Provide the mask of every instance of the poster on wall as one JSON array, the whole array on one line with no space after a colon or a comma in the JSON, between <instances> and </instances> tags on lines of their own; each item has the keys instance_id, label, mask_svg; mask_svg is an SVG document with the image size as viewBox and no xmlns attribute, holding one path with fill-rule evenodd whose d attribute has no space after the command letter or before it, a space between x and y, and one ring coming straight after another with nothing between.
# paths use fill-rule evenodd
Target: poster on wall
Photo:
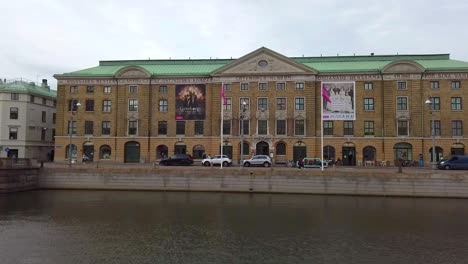
<instances>
[{"instance_id":1,"label":"poster on wall","mask_svg":"<svg viewBox=\"0 0 468 264\"><path fill-rule=\"evenodd\" d=\"M176 114L175 116L176 120L204 120L205 118L206 99L205 86L204 84L192 84L188 85L177 85L175 90L176 94Z\"/></svg>"},{"instance_id":2,"label":"poster on wall","mask_svg":"<svg viewBox=\"0 0 468 264\"><path fill-rule=\"evenodd\" d=\"M322 82L322 116L323 120L356 120L355 109L355 82Z\"/></svg>"}]
</instances>

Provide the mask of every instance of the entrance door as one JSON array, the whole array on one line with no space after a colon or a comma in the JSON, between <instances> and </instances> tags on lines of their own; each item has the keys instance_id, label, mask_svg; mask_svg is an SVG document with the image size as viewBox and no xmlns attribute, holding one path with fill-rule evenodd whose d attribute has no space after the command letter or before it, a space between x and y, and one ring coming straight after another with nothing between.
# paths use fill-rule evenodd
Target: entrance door
<instances>
[{"instance_id":1,"label":"entrance door","mask_svg":"<svg viewBox=\"0 0 468 264\"><path fill-rule=\"evenodd\" d=\"M268 155L269 157L269 147L268 143L262 141L258 143L257 142L256 149L256 155Z\"/></svg>"},{"instance_id":2,"label":"entrance door","mask_svg":"<svg viewBox=\"0 0 468 264\"><path fill-rule=\"evenodd\" d=\"M94 146L92 145L86 145L86 142L85 145L83 147L83 154L87 156L86 157L87 161L91 161L91 162L93 161L94 153Z\"/></svg>"},{"instance_id":3,"label":"entrance door","mask_svg":"<svg viewBox=\"0 0 468 264\"><path fill-rule=\"evenodd\" d=\"M223 150L223 155L227 155L228 157L232 159L233 149L232 145L224 145L222 146Z\"/></svg>"},{"instance_id":4,"label":"entrance door","mask_svg":"<svg viewBox=\"0 0 468 264\"><path fill-rule=\"evenodd\" d=\"M296 163L296 161L301 160L306 157L307 153L307 149L305 145L303 146L293 146L293 159Z\"/></svg>"},{"instance_id":5,"label":"entrance door","mask_svg":"<svg viewBox=\"0 0 468 264\"><path fill-rule=\"evenodd\" d=\"M356 162L356 152L355 147L343 147L342 150L342 164L345 166L355 166Z\"/></svg>"},{"instance_id":6,"label":"entrance door","mask_svg":"<svg viewBox=\"0 0 468 264\"><path fill-rule=\"evenodd\" d=\"M127 142L125 145L125 147L124 162L129 163L139 163L140 161L140 144L137 142L133 141L131 142Z\"/></svg>"},{"instance_id":7,"label":"entrance door","mask_svg":"<svg viewBox=\"0 0 468 264\"><path fill-rule=\"evenodd\" d=\"M18 149L9 149L9 151L7 153L7 157L10 158L18 158Z\"/></svg>"}]
</instances>

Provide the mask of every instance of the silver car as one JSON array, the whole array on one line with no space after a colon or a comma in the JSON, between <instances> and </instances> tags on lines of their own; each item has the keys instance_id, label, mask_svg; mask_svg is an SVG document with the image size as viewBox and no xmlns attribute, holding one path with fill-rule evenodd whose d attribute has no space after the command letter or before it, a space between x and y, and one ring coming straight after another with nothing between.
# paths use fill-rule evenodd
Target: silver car
<instances>
[{"instance_id":1,"label":"silver car","mask_svg":"<svg viewBox=\"0 0 468 264\"><path fill-rule=\"evenodd\" d=\"M227 155L223 155L221 158L221 155L216 155L211 158L207 158L202 160L202 165L207 166L221 165L222 163L223 167L226 167L232 165L232 159L230 159Z\"/></svg>"},{"instance_id":2,"label":"silver car","mask_svg":"<svg viewBox=\"0 0 468 264\"><path fill-rule=\"evenodd\" d=\"M272 164L270 157L267 155L256 155L251 158L243 161L243 166L246 167L255 166L259 166L270 167Z\"/></svg>"}]
</instances>

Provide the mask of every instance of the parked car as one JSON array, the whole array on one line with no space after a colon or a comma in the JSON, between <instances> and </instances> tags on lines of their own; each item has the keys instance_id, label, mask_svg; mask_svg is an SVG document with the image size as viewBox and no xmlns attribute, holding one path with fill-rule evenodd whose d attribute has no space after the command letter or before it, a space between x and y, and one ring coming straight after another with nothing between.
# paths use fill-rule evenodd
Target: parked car
<instances>
[{"instance_id":1,"label":"parked car","mask_svg":"<svg viewBox=\"0 0 468 264\"><path fill-rule=\"evenodd\" d=\"M324 168L328 167L328 161L324 161L322 162L320 158L304 158L303 161L303 167L306 168L321 168L322 164Z\"/></svg>"},{"instance_id":2,"label":"parked car","mask_svg":"<svg viewBox=\"0 0 468 264\"><path fill-rule=\"evenodd\" d=\"M440 169L444 169L448 170L453 169L468 169L468 155L454 155L447 159L440 160L437 164L437 168Z\"/></svg>"},{"instance_id":3,"label":"parked car","mask_svg":"<svg viewBox=\"0 0 468 264\"><path fill-rule=\"evenodd\" d=\"M159 164L162 165L166 166L179 165L183 165L187 166L193 164L193 159L191 155L187 154L176 154L166 159L161 160Z\"/></svg>"},{"instance_id":4,"label":"parked car","mask_svg":"<svg viewBox=\"0 0 468 264\"><path fill-rule=\"evenodd\" d=\"M270 167L272 164L270 157L267 155L256 155L251 158L243 161L243 165L244 167L255 166L259 166Z\"/></svg>"},{"instance_id":5,"label":"parked car","mask_svg":"<svg viewBox=\"0 0 468 264\"><path fill-rule=\"evenodd\" d=\"M206 158L202 160L202 165L207 166L221 165L221 164L225 167L232 165L232 159L231 159L226 155L216 155L211 158Z\"/></svg>"}]
</instances>

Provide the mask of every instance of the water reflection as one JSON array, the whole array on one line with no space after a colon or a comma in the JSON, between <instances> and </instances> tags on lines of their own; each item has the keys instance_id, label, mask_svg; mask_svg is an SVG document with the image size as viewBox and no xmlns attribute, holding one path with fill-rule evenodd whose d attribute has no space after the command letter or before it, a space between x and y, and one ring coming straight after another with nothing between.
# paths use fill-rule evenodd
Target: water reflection
<instances>
[{"instance_id":1,"label":"water reflection","mask_svg":"<svg viewBox=\"0 0 468 264\"><path fill-rule=\"evenodd\" d=\"M2 255L2 263L465 263L468 253L465 246L468 242L468 230L466 222L468 215L468 204L466 200L448 199L427 199L368 197L258 194L161 192L87 191L36 191L0 197L0 251Z\"/></svg>"}]
</instances>

